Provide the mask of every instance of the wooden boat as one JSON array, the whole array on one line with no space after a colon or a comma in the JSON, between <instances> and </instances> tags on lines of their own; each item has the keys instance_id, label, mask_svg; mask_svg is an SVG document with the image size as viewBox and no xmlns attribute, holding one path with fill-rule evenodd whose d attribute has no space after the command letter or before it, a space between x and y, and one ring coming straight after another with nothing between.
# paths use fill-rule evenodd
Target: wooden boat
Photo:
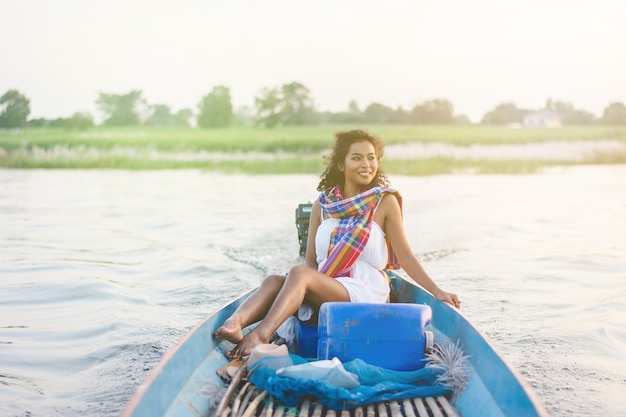
<instances>
[{"instance_id":1,"label":"wooden boat","mask_svg":"<svg viewBox=\"0 0 626 417\"><path fill-rule=\"evenodd\" d=\"M432 313L432 319L428 327L438 345L453 343L462 348L468 362L469 373L464 389L454 398L453 405L445 395L432 398L415 398L369 404L348 410L330 410L314 398L305 398L296 409L283 406L245 380L240 371L227 386L216 372L228 362L218 344L211 336L214 332L254 290L249 291L202 320L169 351L138 389L122 413L122 417L184 417L188 416L247 417L298 417L437 417L449 416L478 417L498 416L509 417L548 417L547 413L531 389L519 374L509 365L488 340L459 311L440 301L410 281L391 272L391 284L399 298L395 302L429 305ZM296 223L301 256L306 248L309 215L311 204L300 204L296 210Z\"/></svg>"},{"instance_id":2,"label":"wooden boat","mask_svg":"<svg viewBox=\"0 0 626 417\"><path fill-rule=\"evenodd\" d=\"M445 397L394 401L366 406L346 411L328 410L313 402L305 401L299 410L290 410L291 414L339 417L442 416L484 417L489 416L549 416L525 380L505 360L483 334L476 329L459 311L439 301L409 281L395 274L392 278L392 284L399 295L399 302L425 304L432 308L432 321L428 328L434 333L436 343L458 341L468 359L471 370L466 386L452 406ZM214 416L217 410L215 395L226 390L224 383L215 371L228 362L211 335L253 291L250 291L227 304L200 322L169 351L138 389L122 413L122 417L193 416ZM239 391L230 397L232 404L220 415L233 416L282 416L286 408L269 400L266 395L236 379L231 382L230 389Z\"/></svg>"}]
</instances>

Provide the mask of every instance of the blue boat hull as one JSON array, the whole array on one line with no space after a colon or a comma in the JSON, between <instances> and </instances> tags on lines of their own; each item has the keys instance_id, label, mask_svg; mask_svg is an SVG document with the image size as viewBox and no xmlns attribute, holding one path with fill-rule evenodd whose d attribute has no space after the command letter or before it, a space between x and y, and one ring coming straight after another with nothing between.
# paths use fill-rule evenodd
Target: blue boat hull
<instances>
[{"instance_id":1,"label":"blue boat hull","mask_svg":"<svg viewBox=\"0 0 626 417\"><path fill-rule=\"evenodd\" d=\"M399 302L425 304L432 308L432 321L429 330L433 331L436 342L459 341L473 369L468 383L455 404L458 413L464 417L506 416L517 417L548 416L546 411L521 376L505 361L488 340L457 310L439 301L413 284L395 275L392 280L399 295ZM200 322L170 350L139 388L122 413L122 417L193 416L211 416L215 409L215 397L224 385L215 371L228 362L211 335L252 292L252 290L226 305Z\"/></svg>"}]
</instances>

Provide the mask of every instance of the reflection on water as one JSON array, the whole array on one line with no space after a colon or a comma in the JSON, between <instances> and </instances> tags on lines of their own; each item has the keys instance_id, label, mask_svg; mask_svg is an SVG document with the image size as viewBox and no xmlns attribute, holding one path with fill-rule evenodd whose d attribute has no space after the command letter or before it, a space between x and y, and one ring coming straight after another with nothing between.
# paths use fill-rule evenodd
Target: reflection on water
<instances>
[{"instance_id":1,"label":"reflection on water","mask_svg":"<svg viewBox=\"0 0 626 417\"><path fill-rule=\"evenodd\" d=\"M137 387L167 350L202 317L245 290L257 285L266 273L284 272L299 257L294 219L296 205L316 198L317 176L227 176L197 171L76 171L0 170L0 415L116 416ZM415 252L441 286L462 295L464 314L484 332L533 387L553 416L622 415L626 400L620 393L626 380L626 203L626 166L553 169L537 175L394 177L392 182L403 193L405 223Z\"/></svg>"}]
</instances>

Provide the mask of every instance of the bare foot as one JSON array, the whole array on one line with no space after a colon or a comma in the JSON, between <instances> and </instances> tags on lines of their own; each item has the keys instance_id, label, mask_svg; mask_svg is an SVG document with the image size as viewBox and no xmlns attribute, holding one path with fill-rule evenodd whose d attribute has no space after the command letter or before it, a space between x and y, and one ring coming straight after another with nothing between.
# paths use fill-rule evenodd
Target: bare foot
<instances>
[{"instance_id":1,"label":"bare foot","mask_svg":"<svg viewBox=\"0 0 626 417\"><path fill-rule=\"evenodd\" d=\"M226 353L226 356L230 359L236 359L245 356L249 355L256 346L267 343L269 340L265 340L259 336L257 331L254 329L244 337L241 340L234 349L230 352Z\"/></svg>"},{"instance_id":2,"label":"bare foot","mask_svg":"<svg viewBox=\"0 0 626 417\"><path fill-rule=\"evenodd\" d=\"M222 338L234 343L239 343L243 337L240 319L238 317L233 315L224 322L222 326L217 329L213 335L216 340Z\"/></svg>"}]
</instances>

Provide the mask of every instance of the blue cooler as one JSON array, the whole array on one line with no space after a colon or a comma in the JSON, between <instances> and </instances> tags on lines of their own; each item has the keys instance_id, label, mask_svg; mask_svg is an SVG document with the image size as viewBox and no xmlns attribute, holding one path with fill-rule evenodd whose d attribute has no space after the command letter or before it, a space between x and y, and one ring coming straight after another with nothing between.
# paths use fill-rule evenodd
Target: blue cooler
<instances>
[{"instance_id":1,"label":"blue cooler","mask_svg":"<svg viewBox=\"0 0 626 417\"><path fill-rule=\"evenodd\" d=\"M403 371L420 369L426 364L425 352L432 340L425 330L432 317L432 310L428 305L401 303L372 304L368 303L329 302L322 305L319 313L317 358L321 360L336 357L345 362L358 358L369 364L389 369Z\"/></svg>"},{"instance_id":2,"label":"blue cooler","mask_svg":"<svg viewBox=\"0 0 626 417\"><path fill-rule=\"evenodd\" d=\"M318 326L316 325L308 324L305 322L298 320L296 321L296 328L297 334L295 344L295 353L305 358L317 358L318 331Z\"/></svg>"}]
</instances>

